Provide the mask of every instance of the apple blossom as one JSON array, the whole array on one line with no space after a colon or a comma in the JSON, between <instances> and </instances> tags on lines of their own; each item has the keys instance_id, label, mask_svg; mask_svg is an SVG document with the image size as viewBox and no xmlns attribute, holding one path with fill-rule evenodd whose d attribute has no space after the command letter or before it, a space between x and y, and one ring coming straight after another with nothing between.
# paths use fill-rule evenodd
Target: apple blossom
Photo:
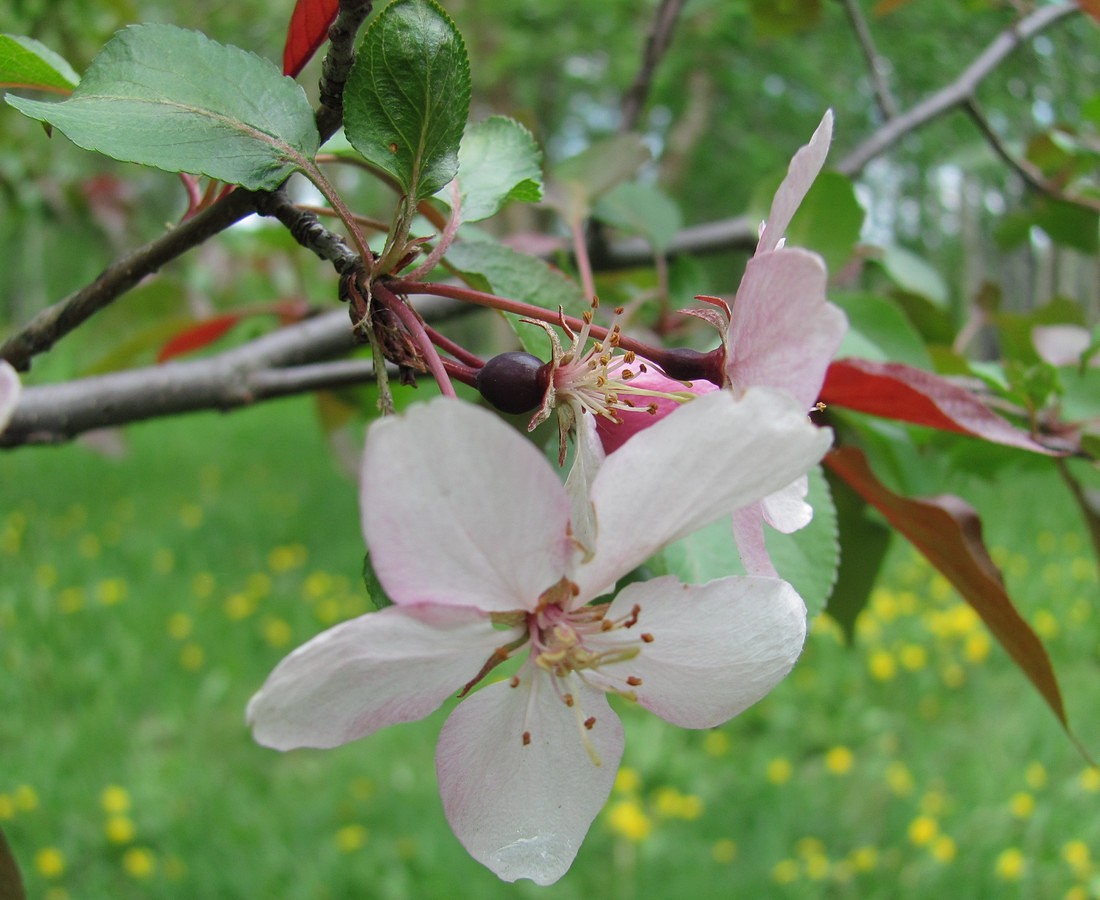
<instances>
[{"instance_id":1,"label":"apple blossom","mask_svg":"<svg viewBox=\"0 0 1100 900\"><path fill-rule=\"evenodd\" d=\"M21 389L21 384L15 369L5 360L0 359L0 433L6 428L17 406Z\"/></svg>"},{"instance_id":2,"label":"apple blossom","mask_svg":"<svg viewBox=\"0 0 1100 900\"><path fill-rule=\"evenodd\" d=\"M439 399L371 425L364 454L361 489L363 528L375 573L394 605L336 626L296 650L279 664L249 704L247 716L259 743L282 750L341 745L389 725L426 717L458 690L462 699L444 723L436 753L437 775L446 819L468 852L503 879L553 883L568 870L592 821L610 793L624 745L623 727L607 702L608 692L624 697L683 727L707 728L724 722L767 694L791 669L805 637L805 604L789 584L777 578L731 577L689 586L670 576L631 584L606 601L619 580L666 545L788 483L819 460L830 441L784 393L753 388L739 398L724 390L686 405L606 459L583 496L571 496L537 448L490 413L452 399ZM504 678L474 690L498 665L513 660ZM572 528L579 511L592 527Z\"/></svg>"},{"instance_id":3,"label":"apple blossom","mask_svg":"<svg viewBox=\"0 0 1100 900\"><path fill-rule=\"evenodd\" d=\"M576 434L581 418L588 413L599 422L623 424L623 412L634 418L639 412L659 416L661 403L677 404L691 398L682 384L665 379L659 390L645 376L655 373L651 364L629 351L619 350L621 331L618 318L624 310L617 308L612 326L603 340L594 340L589 346L591 323L599 301L593 298L592 309L584 313L581 330L574 332L562 316L561 326L570 340L569 349L563 349L555 331L543 322L526 320L545 329L551 341L551 359L540 373L545 384L541 404L529 424L528 431L535 430L556 408L559 433L559 466L565 463L568 436Z\"/></svg>"},{"instance_id":4,"label":"apple blossom","mask_svg":"<svg viewBox=\"0 0 1100 900\"><path fill-rule=\"evenodd\" d=\"M831 140L833 112L827 111L808 144L797 151L775 196L753 257L749 261L731 308L727 307L728 325L724 337L726 386L737 392L762 384L787 391L808 412L817 400L829 364L848 327L844 312L826 300L826 264L816 253L784 246L786 228L822 167ZM776 573L765 547L763 521L787 534L808 525L814 511L804 500L809 485L804 475L784 489L736 512L733 519L734 536L748 573L771 575Z\"/></svg>"},{"instance_id":5,"label":"apple blossom","mask_svg":"<svg viewBox=\"0 0 1100 900\"><path fill-rule=\"evenodd\" d=\"M745 270L732 306L717 297L701 297L718 308L697 313L722 331L723 385L737 394L757 385L782 389L795 398L803 409L810 412L818 397L829 364L847 329L846 316L826 298L827 270L821 257L807 250L785 247L785 231L825 161L832 134L832 111L827 111L808 144L797 151L775 196L766 222L762 225L757 247ZM809 481L802 476L782 490L735 512L733 519L734 536L747 571L753 574L776 575L764 543L763 522L787 534L803 527L812 519L813 509L804 501ZM637 417L620 423L596 423L605 451L609 453L649 423ZM668 380L652 371L639 377L637 386L659 390ZM697 394L715 389L708 382L696 381L687 389ZM669 410L668 404L658 405L657 416Z\"/></svg>"}]
</instances>

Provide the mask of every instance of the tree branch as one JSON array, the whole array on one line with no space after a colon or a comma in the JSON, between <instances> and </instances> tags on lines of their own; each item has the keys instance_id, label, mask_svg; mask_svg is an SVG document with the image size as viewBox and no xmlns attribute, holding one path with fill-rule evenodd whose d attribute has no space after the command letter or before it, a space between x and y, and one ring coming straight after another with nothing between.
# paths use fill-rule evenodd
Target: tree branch
<instances>
[{"instance_id":1,"label":"tree branch","mask_svg":"<svg viewBox=\"0 0 1100 900\"><path fill-rule=\"evenodd\" d=\"M1009 54L1023 43L1061 19L1081 11L1077 2L1064 2L1054 5L1041 7L998 35L985 51L952 82L942 89L886 123L843 159L835 168L847 176L855 175L872 159L930 120L970 99L978 86Z\"/></svg>"},{"instance_id":2,"label":"tree branch","mask_svg":"<svg viewBox=\"0 0 1100 900\"><path fill-rule=\"evenodd\" d=\"M900 113L884 124L832 168L848 177L854 177L873 159L934 118L968 101L981 81L986 77L1019 45L1059 21L1081 10L1076 2L1064 2L1056 5L1042 7L1000 34L978 58L955 80L906 112ZM698 254L723 251L735 248L751 250L757 241L756 224L742 215L686 228L678 234L670 247L669 254L686 253ZM652 251L644 240L635 238L612 244L601 258L603 264L612 267L627 267L641 264L652 259Z\"/></svg>"},{"instance_id":3,"label":"tree branch","mask_svg":"<svg viewBox=\"0 0 1100 900\"><path fill-rule=\"evenodd\" d=\"M167 233L112 264L91 283L41 312L0 346L0 357L8 360L17 370L27 371L34 356L51 348L57 341L133 287L145 277L254 212L265 203L265 192L254 192L238 188L196 215L182 222ZM330 48L324 62L322 86L329 94L314 116L323 144L339 129L342 119L342 99L338 108L332 106L335 89L342 90L351 62L355 32L373 5L363 0L341 0L340 11L330 31Z\"/></svg>"},{"instance_id":4,"label":"tree branch","mask_svg":"<svg viewBox=\"0 0 1100 900\"><path fill-rule=\"evenodd\" d=\"M622 118L619 129L620 133L635 130L651 88L653 76L660 61L669 48L675 26L686 0L661 0L648 36L640 68L631 86L625 95L622 106Z\"/></svg>"},{"instance_id":5,"label":"tree branch","mask_svg":"<svg viewBox=\"0 0 1100 900\"><path fill-rule=\"evenodd\" d=\"M329 49L323 61L319 89L320 104L315 116L318 129L322 136L322 143L338 130L342 123L344 87L354 59L354 39L362 23L371 12L373 5L372 0L340 0L338 15L328 31Z\"/></svg>"},{"instance_id":6,"label":"tree branch","mask_svg":"<svg viewBox=\"0 0 1100 900\"><path fill-rule=\"evenodd\" d=\"M841 0L848 18L867 63L872 86L878 107L884 119L888 120L897 115L898 107L886 82L887 61L877 51L869 28L857 0Z\"/></svg>"},{"instance_id":7,"label":"tree branch","mask_svg":"<svg viewBox=\"0 0 1100 900\"><path fill-rule=\"evenodd\" d=\"M1025 158L1017 157L1005 144L984 115L977 101L970 97L964 105L966 110L998 157L1007 165L1018 173L1029 186L1038 192L1058 200L1075 205L1094 212L1100 212L1100 201L1078 195L1066 193L1050 182L1037 167Z\"/></svg>"},{"instance_id":8,"label":"tree branch","mask_svg":"<svg viewBox=\"0 0 1100 900\"><path fill-rule=\"evenodd\" d=\"M296 324L287 326L236 348L212 356L86 378L60 384L24 387L12 420L0 437L0 447L62 443L86 431L188 412L215 409L223 411L282 396L361 383L374 379L373 365L368 359L332 360L357 348L345 309L335 309ZM426 296L416 305L422 316L440 322L468 308L465 304Z\"/></svg>"},{"instance_id":9,"label":"tree branch","mask_svg":"<svg viewBox=\"0 0 1100 900\"><path fill-rule=\"evenodd\" d=\"M0 358L6 359L18 370L28 370L32 357L51 348L56 341L76 328L95 313L104 308L147 276L187 251L234 224L254 211L255 192L236 190L205 210L181 223L163 236L154 240L111 265L91 283L37 314L23 328L0 345Z\"/></svg>"}]
</instances>

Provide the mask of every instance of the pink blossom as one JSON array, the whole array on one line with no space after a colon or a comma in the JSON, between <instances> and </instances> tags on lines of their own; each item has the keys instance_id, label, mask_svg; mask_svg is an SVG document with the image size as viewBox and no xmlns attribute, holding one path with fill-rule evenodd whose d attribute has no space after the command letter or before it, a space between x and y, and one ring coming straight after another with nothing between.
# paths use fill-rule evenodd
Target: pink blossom
<instances>
[{"instance_id":1,"label":"pink blossom","mask_svg":"<svg viewBox=\"0 0 1100 900\"><path fill-rule=\"evenodd\" d=\"M826 298L827 271L822 257L807 250L785 247L785 231L824 163L832 134L832 112L827 111L808 144L797 151L775 196L753 257L749 261L731 306L719 298L707 297L718 309L699 313L723 332L724 386L738 394L757 385L784 390L796 399L802 409L809 412L817 400L829 364L847 329L846 316ZM805 501L809 481L803 476L771 495L738 510L733 517L734 536L748 573L774 576L776 572L764 545L764 522L787 534L809 524L814 511ZM595 424L605 453L610 453L677 405L672 400L656 403L653 417L638 413L621 415L621 423L601 420ZM699 394L715 389L706 382L697 380L688 388L651 370L631 384L653 390L669 390L671 385Z\"/></svg>"},{"instance_id":2,"label":"pink blossom","mask_svg":"<svg viewBox=\"0 0 1100 900\"><path fill-rule=\"evenodd\" d=\"M617 421L602 417L596 419L596 430L605 453L612 453L634 435L650 426L682 405L686 393L690 395L702 395L719 389L717 385L704 380L694 381L689 384L669 378L657 370L651 363L631 381L631 386L650 392L654 395L647 405L621 412Z\"/></svg>"},{"instance_id":3,"label":"pink blossom","mask_svg":"<svg viewBox=\"0 0 1100 900\"><path fill-rule=\"evenodd\" d=\"M10 421L18 403L21 388L21 384L15 369L5 360L0 359L0 432L4 431Z\"/></svg>"},{"instance_id":4,"label":"pink blossom","mask_svg":"<svg viewBox=\"0 0 1100 900\"><path fill-rule=\"evenodd\" d=\"M775 578L729 577L696 587L668 577L630 584L609 602L595 601L660 548L784 485L821 458L830 436L807 422L803 410L779 392L753 388L738 399L724 390L687 404L605 459L585 495L571 495L536 447L483 409L442 398L370 427L362 469L362 522L375 573L395 605L331 628L283 659L250 702L247 715L259 743L279 749L338 746L390 725L425 717L459 690L464 696L507 660L510 674L463 697L443 726L435 757L445 816L467 851L503 879L553 883L567 871L612 786L624 745L623 729L605 694L616 693L683 727L707 728L724 722L764 696L789 671L801 649L805 632L805 604L787 583ZM579 531L571 525L579 512L585 524Z\"/></svg>"},{"instance_id":5,"label":"pink blossom","mask_svg":"<svg viewBox=\"0 0 1100 900\"><path fill-rule=\"evenodd\" d=\"M809 411L818 398L827 369L848 327L844 312L826 300L826 264L816 253L784 246L786 229L823 165L831 139L833 114L828 110L808 144L797 151L773 200L768 218L763 227L754 256L750 259L731 308L724 308L729 321L724 340L726 386L738 393L759 384L781 389L793 396L804 410ZM806 526L812 518L813 510L805 501L809 481L803 476L777 493L738 511L733 518L734 535L743 561L749 574L776 574L764 544L763 522L786 534Z\"/></svg>"}]
</instances>

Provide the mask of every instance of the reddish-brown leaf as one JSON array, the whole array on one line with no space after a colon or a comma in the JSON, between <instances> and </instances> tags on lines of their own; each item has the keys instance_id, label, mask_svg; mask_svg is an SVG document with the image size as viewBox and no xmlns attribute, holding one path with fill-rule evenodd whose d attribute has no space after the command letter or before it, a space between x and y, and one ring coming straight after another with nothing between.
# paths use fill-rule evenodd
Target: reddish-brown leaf
<instances>
[{"instance_id":1,"label":"reddish-brown leaf","mask_svg":"<svg viewBox=\"0 0 1100 900\"><path fill-rule=\"evenodd\" d=\"M162 363L175 357L198 350L209 345L224 335L243 318L245 314L237 312L214 317L182 331L165 343L157 355L157 362Z\"/></svg>"},{"instance_id":2,"label":"reddish-brown leaf","mask_svg":"<svg viewBox=\"0 0 1100 900\"><path fill-rule=\"evenodd\" d=\"M283 58L283 73L291 77L296 77L326 39L329 27L335 19L339 8L339 0L297 0L288 29Z\"/></svg>"},{"instance_id":3,"label":"reddish-brown leaf","mask_svg":"<svg viewBox=\"0 0 1100 900\"><path fill-rule=\"evenodd\" d=\"M860 359L847 358L834 361L828 369L820 398L828 405L835 405L883 417L968 435L996 443L1048 455L1064 455L1064 451L1056 450L1044 446L985 406L973 393L933 373L899 363L883 363Z\"/></svg>"},{"instance_id":4,"label":"reddish-brown leaf","mask_svg":"<svg viewBox=\"0 0 1100 900\"><path fill-rule=\"evenodd\" d=\"M844 447L831 452L824 460L830 469L884 516L890 525L910 541L950 582L978 614L993 634L1033 684L1068 732L1068 723L1056 676L1042 643L1012 604L999 571L987 552L982 537L980 520L974 509L960 499L949 495L918 499L903 497L886 488L872 472L862 451L853 447Z\"/></svg>"},{"instance_id":5,"label":"reddish-brown leaf","mask_svg":"<svg viewBox=\"0 0 1100 900\"><path fill-rule=\"evenodd\" d=\"M1094 18L1100 24L1100 0L1077 0L1082 11Z\"/></svg>"}]
</instances>

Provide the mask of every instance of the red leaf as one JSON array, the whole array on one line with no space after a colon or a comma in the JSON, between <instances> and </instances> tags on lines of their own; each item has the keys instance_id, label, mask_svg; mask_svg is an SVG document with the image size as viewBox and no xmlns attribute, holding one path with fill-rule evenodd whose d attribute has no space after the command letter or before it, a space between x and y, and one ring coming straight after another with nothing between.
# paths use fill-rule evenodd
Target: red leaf
<instances>
[{"instance_id":1,"label":"red leaf","mask_svg":"<svg viewBox=\"0 0 1100 900\"><path fill-rule=\"evenodd\" d=\"M297 297L266 304L256 304L239 308L234 312L216 316L198 323L176 334L164 344L157 356L157 362L161 363L173 358L202 348L214 342L228 332L234 325L248 317L275 315L281 327L300 321L310 313L310 306L308 302Z\"/></svg>"},{"instance_id":2,"label":"red leaf","mask_svg":"<svg viewBox=\"0 0 1100 900\"><path fill-rule=\"evenodd\" d=\"M860 359L849 358L834 361L828 369L820 397L825 403L880 416L976 437L992 442L1048 455L1064 455L1064 451L1050 449L1042 445L985 406L973 393L935 374L899 363L881 363Z\"/></svg>"},{"instance_id":3,"label":"red leaf","mask_svg":"<svg viewBox=\"0 0 1100 900\"><path fill-rule=\"evenodd\" d=\"M1068 723L1056 676L1041 641L1017 611L1007 593L999 571L988 554L982 539L980 520L973 508L957 497L947 495L923 499L906 498L887 489L872 472L861 450L845 446L830 453L825 460L826 464L861 496L872 505L944 575L982 619L993 634L1033 684L1068 732Z\"/></svg>"},{"instance_id":4,"label":"red leaf","mask_svg":"<svg viewBox=\"0 0 1100 900\"><path fill-rule=\"evenodd\" d=\"M1100 23L1100 0L1077 0L1082 11L1086 13Z\"/></svg>"},{"instance_id":5,"label":"red leaf","mask_svg":"<svg viewBox=\"0 0 1100 900\"><path fill-rule=\"evenodd\" d=\"M339 0L297 0L291 19L284 48L283 71L285 75L296 77L326 39L329 27L335 19L339 8Z\"/></svg>"},{"instance_id":6,"label":"red leaf","mask_svg":"<svg viewBox=\"0 0 1100 900\"><path fill-rule=\"evenodd\" d=\"M162 363L173 358L202 348L212 343L225 334L244 317L245 313L238 312L219 316L204 321L179 333L164 344L157 356L157 362Z\"/></svg>"}]
</instances>

